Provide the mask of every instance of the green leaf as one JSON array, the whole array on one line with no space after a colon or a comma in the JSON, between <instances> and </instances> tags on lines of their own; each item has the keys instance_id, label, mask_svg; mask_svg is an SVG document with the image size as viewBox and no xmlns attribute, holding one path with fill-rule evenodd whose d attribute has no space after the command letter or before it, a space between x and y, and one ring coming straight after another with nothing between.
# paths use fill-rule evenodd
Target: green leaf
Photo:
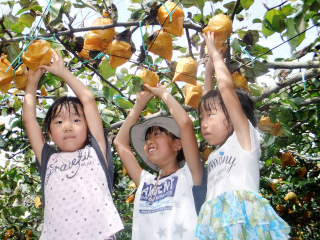
<instances>
[{"instance_id":1,"label":"green leaf","mask_svg":"<svg viewBox=\"0 0 320 240\"><path fill-rule=\"evenodd\" d=\"M241 46L239 40L238 39L234 39L231 44L231 46L233 49L239 51L237 52L242 52Z\"/></svg>"},{"instance_id":2,"label":"green leaf","mask_svg":"<svg viewBox=\"0 0 320 240\"><path fill-rule=\"evenodd\" d=\"M156 113L158 111L157 107L157 103L158 103L157 99L153 98L147 103L147 110L152 113Z\"/></svg>"},{"instance_id":3,"label":"green leaf","mask_svg":"<svg viewBox=\"0 0 320 240\"><path fill-rule=\"evenodd\" d=\"M26 211L26 208L22 206L19 206L11 208L11 213L15 216L17 217L24 216Z\"/></svg>"},{"instance_id":4,"label":"green leaf","mask_svg":"<svg viewBox=\"0 0 320 240\"><path fill-rule=\"evenodd\" d=\"M249 87L249 88L254 96L260 96L262 91L262 87L257 84L253 83L254 84L250 84Z\"/></svg>"},{"instance_id":5,"label":"green leaf","mask_svg":"<svg viewBox=\"0 0 320 240\"><path fill-rule=\"evenodd\" d=\"M284 31L285 29L285 20L283 16L279 15L274 15L273 19L272 20L272 27L274 30L275 31L280 33Z\"/></svg>"},{"instance_id":6,"label":"green leaf","mask_svg":"<svg viewBox=\"0 0 320 240\"><path fill-rule=\"evenodd\" d=\"M130 85L130 89L129 94L133 94L138 92L141 91L141 87L143 84L143 82L141 78L137 76L132 76L131 80L132 80Z\"/></svg>"},{"instance_id":7,"label":"green leaf","mask_svg":"<svg viewBox=\"0 0 320 240\"><path fill-rule=\"evenodd\" d=\"M104 97L107 101L110 105L111 104L113 100L113 96L116 94L116 90L115 89L110 87L106 87L104 86L102 90L103 92Z\"/></svg>"},{"instance_id":8,"label":"green leaf","mask_svg":"<svg viewBox=\"0 0 320 240\"><path fill-rule=\"evenodd\" d=\"M103 97L104 95L102 91L95 87L89 85L88 87L94 95L98 96L99 97Z\"/></svg>"},{"instance_id":9,"label":"green leaf","mask_svg":"<svg viewBox=\"0 0 320 240\"><path fill-rule=\"evenodd\" d=\"M70 12L72 5L70 0L70 2L68 1L69 2L66 1L65 0L62 8L63 12L68 13Z\"/></svg>"},{"instance_id":10,"label":"green leaf","mask_svg":"<svg viewBox=\"0 0 320 240\"><path fill-rule=\"evenodd\" d=\"M276 138L276 137L270 134L266 133L265 132L264 139L264 143L263 145L267 147L268 146L269 146L274 143L274 142Z\"/></svg>"},{"instance_id":11,"label":"green leaf","mask_svg":"<svg viewBox=\"0 0 320 240\"><path fill-rule=\"evenodd\" d=\"M5 148L6 147L8 143L4 140L2 136L0 136L0 148Z\"/></svg>"},{"instance_id":12,"label":"green leaf","mask_svg":"<svg viewBox=\"0 0 320 240\"><path fill-rule=\"evenodd\" d=\"M18 23L12 26L11 25L11 30L16 33L20 33L19 34L23 32L25 27L25 24L21 22L18 22Z\"/></svg>"},{"instance_id":13,"label":"green leaf","mask_svg":"<svg viewBox=\"0 0 320 240\"><path fill-rule=\"evenodd\" d=\"M32 14L27 13L22 15L21 14L19 21L23 23L29 28L31 28L33 23L35 19L35 16L30 15Z\"/></svg>"},{"instance_id":14,"label":"green leaf","mask_svg":"<svg viewBox=\"0 0 320 240\"><path fill-rule=\"evenodd\" d=\"M270 166L271 165L273 161L272 158L270 160L269 158L266 162L266 167Z\"/></svg>"},{"instance_id":15,"label":"green leaf","mask_svg":"<svg viewBox=\"0 0 320 240\"><path fill-rule=\"evenodd\" d=\"M104 59L102 63L101 65L100 63L99 69L101 73L101 74L106 80L115 75L116 71L116 68L113 68L111 67L108 59Z\"/></svg>"},{"instance_id":16,"label":"green leaf","mask_svg":"<svg viewBox=\"0 0 320 240\"><path fill-rule=\"evenodd\" d=\"M42 12L42 7L40 6L39 5L37 1L24 0L20 0L22 1L19 1L19 3L21 7L21 9L15 14L18 15L19 15L24 12L31 10L31 9L35 11L36 12L37 10L41 12Z\"/></svg>"},{"instance_id":17,"label":"green leaf","mask_svg":"<svg viewBox=\"0 0 320 240\"><path fill-rule=\"evenodd\" d=\"M181 3L182 4L184 8L188 8L193 6L197 6L197 1L195 0L182 0Z\"/></svg>"},{"instance_id":18,"label":"green leaf","mask_svg":"<svg viewBox=\"0 0 320 240\"><path fill-rule=\"evenodd\" d=\"M280 8L281 15L282 14L286 16L289 16L293 14L295 11L293 7L289 4L285 5Z\"/></svg>"},{"instance_id":19,"label":"green leaf","mask_svg":"<svg viewBox=\"0 0 320 240\"><path fill-rule=\"evenodd\" d=\"M243 8L247 10L248 10L250 6L254 3L254 0L241 0L240 3Z\"/></svg>"},{"instance_id":20,"label":"green leaf","mask_svg":"<svg viewBox=\"0 0 320 240\"><path fill-rule=\"evenodd\" d=\"M60 12L63 6L64 0L56 0L52 2L50 9L50 18L51 22L55 21L58 17L60 14Z\"/></svg>"},{"instance_id":21,"label":"green leaf","mask_svg":"<svg viewBox=\"0 0 320 240\"><path fill-rule=\"evenodd\" d=\"M7 116L7 112L8 108L7 107L3 107L1 111L1 116L5 116L3 117Z\"/></svg>"},{"instance_id":22,"label":"green leaf","mask_svg":"<svg viewBox=\"0 0 320 240\"><path fill-rule=\"evenodd\" d=\"M291 54L301 42L302 41L298 38L304 38L304 35L301 35L298 37L297 38L298 32L296 28L296 19L294 18L287 18L286 22L287 30L286 35L288 40L291 39L289 42L291 49Z\"/></svg>"},{"instance_id":23,"label":"green leaf","mask_svg":"<svg viewBox=\"0 0 320 240\"><path fill-rule=\"evenodd\" d=\"M264 63L256 61L254 62L254 67L243 67L244 71L244 75L247 77L257 77L262 76L269 72L268 68L267 67ZM242 60L246 63L246 62L250 62L250 59L246 58Z\"/></svg>"},{"instance_id":24,"label":"green leaf","mask_svg":"<svg viewBox=\"0 0 320 240\"><path fill-rule=\"evenodd\" d=\"M261 19L256 18L256 19L253 20L253 23L262 23Z\"/></svg>"},{"instance_id":25,"label":"green leaf","mask_svg":"<svg viewBox=\"0 0 320 240\"><path fill-rule=\"evenodd\" d=\"M205 2L205 0L196 0L198 8L200 9L202 16L203 14L203 9Z\"/></svg>"},{"instance_id":26,"label":"green leaf","mask_svg":"<svg viewBox=\"0 0 320 240\"><path fill-rule=\"evenodd\" d=\"M125 109L131 109L133 106L133 104L129 101L122 97L117 97L115 100L116 103L118 107Z\"/></svg>"},{"instance_id":27,"label":"green leaf","mask_svg":"<svg viewBox=\"0 0 320 240\"><path fill-rule=\"evenodd\" d=\"M276 107L272 109L269 114L269 117L272 123L275 124L276 120L277 121L279 109Z\"/></svg>"}]
</instances>

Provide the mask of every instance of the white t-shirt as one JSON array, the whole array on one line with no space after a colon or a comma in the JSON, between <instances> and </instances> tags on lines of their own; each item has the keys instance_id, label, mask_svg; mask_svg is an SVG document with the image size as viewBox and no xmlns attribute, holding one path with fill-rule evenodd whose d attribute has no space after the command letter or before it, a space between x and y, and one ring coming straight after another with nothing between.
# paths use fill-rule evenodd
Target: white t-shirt
<instances>
[{"instance_id":1,"label":"white t-shirt","mask_svg":"<svg viewBox=\"0 0 320 240\"><path fill-rule=\"evenodd\" d=\"M236 133L234 132L221 147L210 154L207 163L208 178L207 193L207 201L211 200L223 193L232 190L251 190L258 193L259 191L260 174L259 169L259 161L261 154L259 133L249 122L250 128L250 133L252 148L250 152L243 150L237 139Z\"/></svg>"},{"instance_id":2,"label":"white t-shirt","mask_svg":"<svg viewBox=\"0 0 320 240\"><path fill-rule=\"evenodd\" d=\"M135 195L133 219L132 240L180 240L192 240L196 239L195 232L197 221L197 217L194 200L192 192L193 183L190 170L186 162L184 166L176 172L159 180L155 193L156 200L151 205L149 201L154 189L154 185L158 178L143 169L140 179L140 184Z\"/></svg>"},{"instance_id":3,"label":"white t-shirt","mask_svg":"<svg viewBox=\"0 0 320 240\"><path fill-rule=\"evenodd\" d=\"M123 228L122 222L113 202L109 189L105 173L102 168L96 152L92 146L88 145L86 147L75 152L67 153L69 152L55 153L50 156L47 166L46 175L44 181L45 202L44 215L44 226L40 240L55 239L59 240L82 239L89 240L87 239L103 240L114 234Z\"/></svg>"}]
</instances>

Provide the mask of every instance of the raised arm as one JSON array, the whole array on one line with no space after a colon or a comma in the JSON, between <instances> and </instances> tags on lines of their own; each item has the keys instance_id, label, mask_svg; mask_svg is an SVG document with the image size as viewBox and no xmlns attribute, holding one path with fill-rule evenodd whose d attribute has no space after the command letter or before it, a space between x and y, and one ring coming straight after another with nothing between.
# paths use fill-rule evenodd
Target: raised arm
<instances>
[{"instance_id":1,"label":"raised arm","mask_svg":"<svg viewBox=\"0 0 320 240\"><path fill-rule=\"evenodd\" d=\"M193 124L190 118L186 112L182 107L179 102L177 102L175 98L167 91L167 86L166 84L159 87L151 87L147 85L144 85L147 89L162 100L166 105L169 109L170 113L175 120L180 130L180 136L184 155L190 169L193 178L193 182L195 186L203 184L202 183L203 169L202 164L200 160L200 156L197 141L193 129Z\"/></svg>"},{"instance_id":2,"label":"raised arm","mask_svg":"<svg viewBox=\"0 0 320 240\"><path fill-rule=\"evenodd\" d=\"M211 57L209 57L209 58L206 65L205 73L204 88L203 95L204 95L211 90L213 90L213 80L214 66Z\"/></svg>"},{"instance_id":3,"label":"raised arm","mask_svg":"<svg viewBox=\"0 0 320 240\"><path fill-rule=\"evenodd\" d=\"M248 120L246 116L243 111L242 107L234 87L234 83L232 77L223 60L220 54L215 47L214 42L214 33L209 32L206 34L202 34L206 42L210 58L212 59L213 64L215 72L219 90L230 117L239 142L244 150L251 151L251 145L249 124Z\"/></svg>"},{"instance_id":4,"label":"raised arm","mask_svg":"<svg viewBox=\"0 0 320 240\"><path fill-rule=\"evenodd\" d=\"M102 122L95 100L94 96L90 90L76 77L69 71L65 67L61 56L59 51L53 51L52 49L53 63L49 66L40 66L40 68L44 69L59 77L70 87L81 102L84 108L84 112L90 133L94 136L98 143L106 159L106 144L104 135L104 131Z\"/></svg>"},{"instance_id":5,"label":"raised arm","mask_svg":"<svg viewBox=\"0 0 320 240\"><path fill-rule=\"evenodd\" d=\"M40 79L44 72L45 71L41 69L37 69L36 71L29 70L28 75L28 83L26 87L25 96L23 104L23 119L29 141L34 152L40 165L41 165L41 155L42 149L45 143L45 139L42 131L37 121L36 116L36 93L38 84Z\"/></svg>"},{"instance_id":6,"label":"raised arm","mask_svg":"<svg viewBox=\"0 0 320 240\"><path fill-rule=\"evenodd\" d=\"M121 160L125 167L128 172L129 177L130 176L138 187L140 183L140 176L142 171L141 167L137 161L131 149L130 144L129 132L131 127L137 122L141 113L150 99L153 97L153 93L146 91L141 92L137 93L136 103L131 110L125 121L121 127L114 141L116 148Z\"/></svg>"}]
</instances>

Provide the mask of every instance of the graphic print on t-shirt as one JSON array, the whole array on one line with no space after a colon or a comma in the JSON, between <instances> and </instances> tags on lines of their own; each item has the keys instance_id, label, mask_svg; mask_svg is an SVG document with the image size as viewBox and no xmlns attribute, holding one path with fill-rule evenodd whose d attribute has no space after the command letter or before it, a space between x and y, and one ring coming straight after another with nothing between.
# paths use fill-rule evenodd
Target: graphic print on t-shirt
<instances>
[{"instance_id":1,"label":"graphic print on t-shirt","mask_svg":"<svg viewBox=\"0 0 320 240\"><path fill-rule=\"evenodd\" d=\"M64 161L58 160L59 158L59 153L55 154L55 155L49 163L47 168L47 172L45 181L45 185L47 185L50 178L50 177L58 171L67 173L65 175L66 179L70 179L74 177L78 172L81 167L87 167L93 165L94 165L94 161L92 161L92 156L90 153L90 148L86 148L89 150L87 151L82 151L80 150L75 152L68 160L64 159Z\"/></svg>"},{"instance_id":2,"label":"graphic print on t-shirt","mask_svg":"<svg viewBox=\"0 0 320 240\"><path fill-rule=\"evenodd\" d=\"M173 201L175 193L178 180L178 179L177 175L173 177L165 180L159 183L155 191L154 188L154 184L150 184L144 183L141 193L140 202L140 208L139 213L146 214L152 213L169 210L172 210L173 205ZM154 202L149 200L154 199ZM154 194L155 196L152 195Z\"/></svg>"},{"instance_id":3,"label":"graphic print on t-shirt","mask_svg":"<svg viewBox=\"0 0 320 240\"><path fill-rule=\"evenodd\" d=\"M213 181L212 184L215 185L227 177L232 169L236 164L236 162L237 158L232 155L226 155L223 151L219 151L219 154L216 154L214 158L208 162L208 166L207 169L209 177L209 181Z\"/></svg>"}]
</instances>

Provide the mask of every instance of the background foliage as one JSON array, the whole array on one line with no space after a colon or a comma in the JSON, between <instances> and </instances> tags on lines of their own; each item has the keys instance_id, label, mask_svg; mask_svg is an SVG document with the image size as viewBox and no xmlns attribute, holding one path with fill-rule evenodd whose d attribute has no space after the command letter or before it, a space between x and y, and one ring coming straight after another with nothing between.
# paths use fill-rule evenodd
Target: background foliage
<instances>
[{"instance_id":1,"label":"background foliage","mask_svg":"<svg viewBox=\"0 0 320 240\"><path fill-rule=\"evenodd\" d=\"M50 9L45 2L41 4L34 0L2 1L11 7L0 17L0 53L6 53L10 62L14 61L31 38L46 37L52 48L62 49L68 68L76 75L85 82L95 95L102 118L111 142L136 99L134 93L140 90L141 79L134 75L138 65L147 67L145 59L154 64L161 81L171 82L176 63L183 56L191 56L202 66L206 59L202 38L198 35L214 14L221 13L228 14L234 23L246 21L254 3L258 3L257 7L266 9L262 19L254 19L246 25L256 24L260 26L253 30L248 28L234 28L226 61L231 71L240 70L247 78L257 106L257 120L262 116L270 118L271 123L260 126L264 129L262 147L261 194L268 199L281 216L292 226L291 236L295 239L320 239L319 186L320 161L319 144L320 93L319 68L319 16L320 0L280 1L278 5L271 7L261 1L248 0L226 1L213 0L207 3L203 0L179 0L179 5L185 12L185 33L181 38L173 37L174 58L171 63L150 53L141 50L142 39L133 38L137 50L127 65L112 69L107 58L96 57L94 61L82 62L77 58L83 42L79 36L84 36L90 28L79 27L74 24L75 19L79 20L79 10L100 13L107 9L119 34L125 26L132 33L139 33L139 21L141 21L144 40L160 27L155 20L155 1L143 1L131 0L132 4L128 9L131 13L126 22L118 22L117 2L111 8L112 0L83 1L53 0ZM39 239L43 217L40 196L40 180L35 164L35 159L26 135L21 117L24 91L17 91L14 87L5 94L0 95L1 115L10 119L8 123L0 123L0 150L6 161L0 168L0 239ZM114 159L116 173L114 191L114 200L127 229L119 234L118 239L130 239L132 216L132 204L125 200L134 193L135 187L125 172L115 150ZM39 91L38 102L38 121L42 124L45 113L54 99L67 93L68 89L58 78L48 73L40 82L45 85L48 97ZM270 41L267 46L260 45L259 40L264 38L271 39L276 34L280 35L283 41L290 45L292 56L288 58L277 58L273 62L269 61L278 51L276 46L282 44ZM166 114L166 108L158 99L154 99L148 104L147 111L153 115ZM190 107L184 106L194 120L195 129L201 152L207 148L198 130L197 112ZM184 85L170 84L172 95L184 105ZM257 82L256 78L267 73L269 69L276 69L271 85ZM318 33L308 39L310 44L304 48L300 47L307 33L312 28ZM203 67L199 67L198 80L203 82ZM212 12L206 16L204 7L212 8ZM302 62L305 55L311 56L309 62ZM179 38L188 42L187 47L183 46ZM98 52L92 52L90 56L95 57ZM19 10L14 12L17 5Z\"/></svg>"}]
</instances>

